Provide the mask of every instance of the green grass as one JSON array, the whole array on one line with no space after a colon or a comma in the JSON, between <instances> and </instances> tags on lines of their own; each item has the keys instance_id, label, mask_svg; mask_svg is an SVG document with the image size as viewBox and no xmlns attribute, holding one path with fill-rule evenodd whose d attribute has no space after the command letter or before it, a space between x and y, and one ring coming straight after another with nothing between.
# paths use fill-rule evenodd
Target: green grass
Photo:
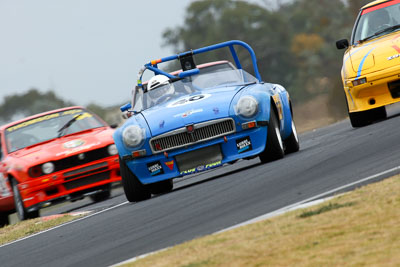
<instances>
[{"instance_id":1,"label":"green grass","mask_svg":"<svg viewBox=\"0 0 400 267\"><path fill-rule=\"evenodd\" d=\"M20 222L0 228L0 245L2 245L31 235L51 228L62 224L76 219L82 217L83 215L76 216L70 215L61 215L63 216L54 217L53 219L39 218L28 220Z\"/></svg>"},{"instance_id":2,"label":"green grass","mask_svg":"<svg viewBox=\"0 0 400 267\"><path fill-rule=\"evenodd\" d=\"M381 182L362 187L354 191L338 196L316 206L290 212L274 218L220 233L199 238L150 255L133 262L125 264L124 266L178 266L182 267L197 266L367 266L400 266L400 176L396 176Z\"/></svg>"}]
</instances>

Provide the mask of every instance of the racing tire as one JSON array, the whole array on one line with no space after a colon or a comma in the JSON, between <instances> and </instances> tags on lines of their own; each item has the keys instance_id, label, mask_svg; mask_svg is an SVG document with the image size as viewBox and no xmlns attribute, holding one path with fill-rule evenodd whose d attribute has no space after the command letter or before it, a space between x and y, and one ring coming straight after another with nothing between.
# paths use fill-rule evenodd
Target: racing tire
<instances>
[{"instance_id":1,"label":"racing tire","mask_svg":"<svg viewBox=\"0 0 400 267\"><path fill-rule=\"evenodd\" d=\"M265 163L280 159L284 157L284 150L283 143L280 132L277 116L273 107L271 106L270 116L267 135L267 139L266 146L264 150L259 156L260 159L262 163Z\"/></svg>"},{"instance_id":2,"label":"racing tire","mask_svg":"<svg viewBox=\"0 0 400 267\"><path fill-rule=\"evenodd\" d=\"M362 127L366 126L373 123L374 122L379 120L383 120L387 118L387 115L385 106L380 107L360 112L349 112L349 117L351 124L353 128Z\"/></svg>"},{"instance_id":3,"label":"racing tire","mask_svg":"<svg viewBox=\"0 0 400 267\"><path fill-rule=\"evenodd\" d=\"M0 227L1 227L5 226L9 224L9 220L8 215L7 213L0 212Z\"/></svg>"},{"instance_id":4,"label":"racing tire","mask_svg":"<svg viewBox=\"0 0 400 267\"><path fill-rule=\"evenodd\" d=\"M123 160L119 159L120 165L120 170L122 179L122 183L123 187L126 197L129 202L137 202L152 198L151 197L151 194L150 189L148 185L143 185L138 179L130 170L126 164Z\"/></svg>"},{"instance_id":5,"label":"racing tire","mask_svg":"<svg viewBox=\"0 0 400 267\"><path fill-rule=\"evenodd\" d=\"M102 189L104 190L100 192L90 196L91 200L96 203L99 202L109 199L111 195L111 184L106 184Z\"/></svg>"},{"instance_id":6,"label":"racing tire","mask_svg":"<svg viewBox=\"0 0 400 267\"><path fill-rule=\"evenodd\" d=\"M284 141L285 150L285 154L288 154L299 151L300 146L299 145L299 141L296 128L293 119L292 120L292 132L290 136L285 140Z\"/></svg>"},{"instance_id":7,"label":"racing tire","mask_svg":"<svg viewBox=\"0 0 400 267\"><path fill-rule=\"evenodd\" d=\"M173 187L173 183L172 179L168 179L170 180L166 180L155 183L151 185L151 193L156 195L158 194L162 194L167 193L172 191Z\"/></svg>"},{"instance_id":8,"label":"racing tire","mask_svg":"<svg viewBox=\"0 0 400 267\"><path fill-rule=\"evenodd\" d=\"M18 188L18 182L14 179L11 180L11 181L14 197L15 209L18 217L20 221L36 218L40 216L39 210L28 212L23 203L23 201Z\"/></svg>"}]
</instances>

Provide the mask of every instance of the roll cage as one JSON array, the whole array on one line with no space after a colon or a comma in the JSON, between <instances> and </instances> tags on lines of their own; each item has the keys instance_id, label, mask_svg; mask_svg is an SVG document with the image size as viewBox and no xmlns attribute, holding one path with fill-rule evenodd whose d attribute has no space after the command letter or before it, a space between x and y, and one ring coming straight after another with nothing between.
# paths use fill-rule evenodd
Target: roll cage
<instances>
[{"instance_id":1,"label":"roll cage","mask_svg":"<svg viewBox=\"0 0 400 267\"><path fill-rule=\"evenodd\" d=\"M262 82L261 76L258 69L256 56L254 50L246 43L242 41L238 40L233 40L224 42L193 50L188 51L175 55L151 61L143 66L140 70L137 77L137 84L134 90L140 90L138 89L146 90L142 82L143 73L147 70L151 71L156 75L164 75L168 77L173 81L174 81L197 74L200 72L193 60L193 55L204 53L215 50L223 48L228 47L234 60L237 69L243 69L234 47L235 45L240 46L246 49L249 53L252 60L252 64L255 76L259 82ZM177 75L173 75L162 70L158 68L158 64L174 60L179 60L182 68L182 72L178 73ZM133 92L133 97L132 102L125 105L120 108L122 112L126 111L130 111L133 106L135 102L135 92Z\"/></svg>"}]
</instances>

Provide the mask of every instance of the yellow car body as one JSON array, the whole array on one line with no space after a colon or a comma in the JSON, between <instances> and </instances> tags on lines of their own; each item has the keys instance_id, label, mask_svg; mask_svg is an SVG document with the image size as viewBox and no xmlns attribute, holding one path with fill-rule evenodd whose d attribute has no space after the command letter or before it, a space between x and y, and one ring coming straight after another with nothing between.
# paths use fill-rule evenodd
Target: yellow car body
<instances>
[{"instance_id":1,"label":"yellow car body","mask_svg":"<svg viewBox=\"0 0 400 267\"><path fill-rule=\"evenodd\" d=\"M350 43L345 39L336 43L338 49L346 48L344 55L341 74L348 107L349 115L353 127L359 127L364 126L376 120L382 119L386 118L386 113L385 106L400 101L400 0L379 0L370 3L361 8L354 27L351 38Z\"/></svg>"}]
</instances>

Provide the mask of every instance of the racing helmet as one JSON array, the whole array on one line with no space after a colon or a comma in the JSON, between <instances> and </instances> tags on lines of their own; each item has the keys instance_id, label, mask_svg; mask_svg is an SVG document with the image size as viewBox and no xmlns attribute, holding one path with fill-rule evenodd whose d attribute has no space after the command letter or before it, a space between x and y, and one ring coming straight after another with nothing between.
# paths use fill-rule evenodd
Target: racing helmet
<instances>
[{"instance_id":1,"label":"racing helmet","mask_svg":"<svg viewBox=\"0 0 400 267\"><path fill-rule=\"evenodd\" d=\"M155 99L160 97L164 95L174 94L175 90L173 84L170 83L170 79L167 76L163 75L154 75L149 81L147 85L147 91L149 94L151 98Z\"/></svg>"}]
</instances>

